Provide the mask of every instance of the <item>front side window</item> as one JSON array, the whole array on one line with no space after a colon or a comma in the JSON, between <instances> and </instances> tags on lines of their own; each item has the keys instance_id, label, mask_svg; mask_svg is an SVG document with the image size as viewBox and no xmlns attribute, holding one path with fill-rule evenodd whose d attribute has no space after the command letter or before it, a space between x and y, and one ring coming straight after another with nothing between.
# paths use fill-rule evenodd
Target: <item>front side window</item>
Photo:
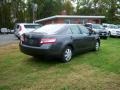
<instances>
[{"instance_id":1,"label":"front side window","mask_svg":"<svg viewBox=\"0 0 120 90\"><path fill-rule=\"evenodd\" d=\"M85 34L89 34L89 31L85 26L79 25L79 27L82 33Z\"/></svg>"},{"instance_id":2,"label":"front side window","mask_svg":"<svg viewBox=\"0 0 120 90\"><path fill-rule=\"evenodd\" d=\"M36 29L40 27L40 25L24 25L25 28L30 29L28 28Z\"/></svg>"}]
</instances>

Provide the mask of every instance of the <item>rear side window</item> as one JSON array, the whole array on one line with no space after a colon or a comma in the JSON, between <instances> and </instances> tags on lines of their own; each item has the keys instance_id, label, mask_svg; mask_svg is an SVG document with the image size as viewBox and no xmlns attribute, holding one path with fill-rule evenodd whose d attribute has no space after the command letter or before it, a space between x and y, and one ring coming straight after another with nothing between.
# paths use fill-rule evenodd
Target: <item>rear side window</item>
<instances>
[{"instance_id":1,"label":"rear side window","mask_svg":"<svg viewBox=\"0 0 120 90\"><path fill-rule=\"evenodd\" d=\"M79 27L76 25L74 25L70 27L71 30L73 34L81 34Z\"/></svg>"},{"instance_id":2,"label":"rear side window","mask_svg":"<svg viewBox=\"0 0 120 90\"><path fill-rule=\"evenodd\" d=\"M40 27L40 25L24 25L25 28L30 29L28 28L36 29Z\"/></svg>"}]
</instances>

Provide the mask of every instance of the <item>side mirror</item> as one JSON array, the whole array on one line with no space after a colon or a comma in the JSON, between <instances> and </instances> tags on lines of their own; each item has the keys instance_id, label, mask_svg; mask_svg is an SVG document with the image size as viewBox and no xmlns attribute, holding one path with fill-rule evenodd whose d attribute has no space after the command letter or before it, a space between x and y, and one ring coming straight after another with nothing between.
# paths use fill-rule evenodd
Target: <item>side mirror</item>
<instances>
[{"instance_id":1,"label":"side mirror","mask_svg":"<svg viewBox=\"0 0 120 90\"><path fill-rule=\"evenodd\" d=\"M89 35L93 34L97 34L96 33L94 30L90 29L89 30Z\"/></svg>"}]
</instances>

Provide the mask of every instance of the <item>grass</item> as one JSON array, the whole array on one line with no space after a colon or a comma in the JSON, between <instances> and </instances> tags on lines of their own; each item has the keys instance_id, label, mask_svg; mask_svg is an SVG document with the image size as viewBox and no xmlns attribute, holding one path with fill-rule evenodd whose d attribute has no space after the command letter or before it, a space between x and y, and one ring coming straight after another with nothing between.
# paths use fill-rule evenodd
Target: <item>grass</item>
<instances>
[{"instance_id":1,"label":"grass","mask_svg":"<svg viewBox=\"0 0 120 90\"><path fill-rule=\"evenodd\" d=\"M118 38L110 38L107 40L102 40L101 44L101 48L99 52L90 52L83 54L77 56L73 58L71 62L67 63L61 63L56 60L49 60L35 59L29 56L23 54L19 51L18 44L12 44L5 46L1 46L0 49L0 90L120 90L120 39Z\"/></svg>"}]
</instances>

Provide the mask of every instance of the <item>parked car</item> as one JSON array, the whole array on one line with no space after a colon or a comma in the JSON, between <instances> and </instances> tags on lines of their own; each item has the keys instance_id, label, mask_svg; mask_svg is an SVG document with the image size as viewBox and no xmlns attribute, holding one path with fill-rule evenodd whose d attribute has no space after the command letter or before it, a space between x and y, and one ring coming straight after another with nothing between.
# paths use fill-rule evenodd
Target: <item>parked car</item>
<instances>
[{"instance_id":1,"label":"parked car","mask_svg":"<svg viewBox=\"0 0 120 90\"><path fill-rule=\"evenodd\" d=\"M30 32L40 27L41 27L41 25L33 23L17 23L14 28L14 32L15 36L19 39L21 35L25 33Z\"/></svg>"},{"instance_id":2,"label":"parked car","mask_svg":"<svg viewBox=\"0 0 120 90\"><path fill-rule=\"evenodd\" d=\"M94 35L88 32L90 31L85 27L81 25L73 24L49 24L51 25L46 25L40 28L39 28L32 32L23 34L20 40L20 48L21 52L22 52L29 55L34 56L34 57L43 55L48 56L56 56L60 58L63 62L67 62L70 61L73 55L74 54L79 52L83 52L89 50L99 50L100 44L100 39L98 35Z\"/></svg>"},{"instance_id":3,"label":"parked car","mask_svg":"<svg viewBox=\"0 0 120 90\"><path fill-rule=\"evenodd\" d=\"M110 36L120 36L120 30L118 26L116 25L110 25L105 29L108 30Z\"/></svg>"},{"instance_id":4,"label":"parked car","mask_svg":"<svg viewBox=\"0 0 120 90\"><path fill-rule=\"evenodd\" d=\"M14 30L8 29L8 34L14 34Z\"/></svg>"},{"instance_id":5,"label":"parked car","mask_svg":"<svg viewBox=\"0 0 120 90\"><path fill-rule=\"evenodd\" d=\"M13 34L14 32L14 30L10 30L10 33Z\"/></svg>"},{"instance_id":6,"label":"parked car","mask_svg":"<svg viewBox=\"0 0 120 90\"><path fill-rule=\"evenodd\" d=\"M1 28L1 33L4 34L8 34L8 29L6 28Z\"/></svg>"},{"instance_id":7,"label":"parked car","mask_svg":"<svg viewBox=\"0 0 120 90\"><path fill-rule=\"evenodd\" d=\"M100 37L106 39L108 38L108 31L106 30L105 29L102 25L98 24L86 23L85 26L90 30L94 32L92 33L99 34Z\"/></svg>"}]
</instances>

